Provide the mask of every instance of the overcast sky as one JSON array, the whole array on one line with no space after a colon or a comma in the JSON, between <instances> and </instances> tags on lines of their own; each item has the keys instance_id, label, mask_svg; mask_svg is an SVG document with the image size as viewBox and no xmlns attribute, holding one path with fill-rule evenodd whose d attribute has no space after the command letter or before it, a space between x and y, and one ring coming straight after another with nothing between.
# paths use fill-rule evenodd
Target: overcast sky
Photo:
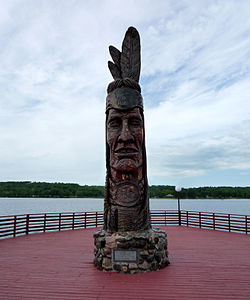
<instances>
[{"instance_id":1,"label":"overcast sky","mask_svg":"<svg viewBox=\"0 0 250 300\"><path fill-rule=\"evenodd\" d=\"M154 1L150 0L124 1L25 0L13 1L0 0L0 181L32 181L65 182L103 185L105 178L104 113L107 84L113 80L106 65L109 59L108 46L113 45L120 49L125 32L129 26L135 26L140 33L142 50L142 66L140 83L144 100L149 184L162 184L181 185L185 187L230 185L235 186L250 186L250 0L230 0Z\"/></svg>"}]
</instances>

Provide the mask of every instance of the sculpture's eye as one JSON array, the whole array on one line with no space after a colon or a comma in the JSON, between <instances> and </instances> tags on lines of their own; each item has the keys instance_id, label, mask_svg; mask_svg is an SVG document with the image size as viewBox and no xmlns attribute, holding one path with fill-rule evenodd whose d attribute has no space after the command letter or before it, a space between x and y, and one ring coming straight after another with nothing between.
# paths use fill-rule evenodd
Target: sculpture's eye
<instances>
[{"instance_id":1,"label":"sculpture's eye","mask_svg":"<svg viewBox=\"0 0 250 300\"><path fill-rule=\"evenodd\" d=\"M135 127L137 127L141 126L141 122L142 123L140 118L136 117L131 118L129 120L129 124Z\"/></svg>"},{"instance_id":2,"label":"sculpture's eye","mask_svg":"<svg viewBox=\"0 0 250 300\"><path fill-rule=\"evenodd\" d=\"M121 126L121 119L117 118L112 118L108 123L109 127L117 128Z\"/></svg>"}]
</instances>

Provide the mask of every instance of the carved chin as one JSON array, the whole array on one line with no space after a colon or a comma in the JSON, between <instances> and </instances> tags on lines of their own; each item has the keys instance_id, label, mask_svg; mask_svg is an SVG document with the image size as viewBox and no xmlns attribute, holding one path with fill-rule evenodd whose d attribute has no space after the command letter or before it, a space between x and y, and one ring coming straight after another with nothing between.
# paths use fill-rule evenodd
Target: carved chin
<instances>
[{"instance_id":1,"label":"carved chin","mask_svg":"<svg viewBox=\"0 0 250 300\"><path fill-rule=\"evenodd\" d=\"M129 158L124 158L117 161L112 164L111 162L111 167L112 167L118 171L123 172L131 172L137 169L138 168L138 164L133 160Z\"/></svg>"}]
</instances>

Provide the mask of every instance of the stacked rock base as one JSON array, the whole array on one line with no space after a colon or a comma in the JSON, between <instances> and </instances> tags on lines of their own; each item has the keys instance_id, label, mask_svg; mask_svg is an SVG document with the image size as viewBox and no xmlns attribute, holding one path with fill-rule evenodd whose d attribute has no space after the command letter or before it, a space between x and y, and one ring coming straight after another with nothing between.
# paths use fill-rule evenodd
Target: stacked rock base
<instances>
[{"instance_id":1,"label":"stacked rock base","mask_svg":"<svg viewBox=\"0 0 250 300\"><path fill-rule=\"evenodd\" d=\"M131 273L131 274L144 272L155 271L165 267L169 264L167 246L167 236L166 232L156 227L145 231L118 232L110 233L102 229L95 232L94 237L95 248L94 251L95 256L94 261L94 265L100 270L111 272L126 273Z\"/></svg>"}]
</instances>

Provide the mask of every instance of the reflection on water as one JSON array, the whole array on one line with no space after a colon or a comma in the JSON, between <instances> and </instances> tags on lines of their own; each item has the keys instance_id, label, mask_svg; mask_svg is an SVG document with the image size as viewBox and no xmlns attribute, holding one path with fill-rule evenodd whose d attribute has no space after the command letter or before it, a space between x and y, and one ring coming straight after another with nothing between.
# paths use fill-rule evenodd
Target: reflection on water
<instances>
[{"instance_id":1,"label":"reflection on water","mask_svg":"<svg viewBox=\"0 0 250 300\"><path fill-rule=\"evenodd\" d=\"M0 215L6 215L25 214L38 213L61 212L70 212L93 211L103 211L103 199L85 198L0 198ZM215 212L217 212L250 215L250 199L227 199L223 200L215 199L186 199L181 201L181 210ZM150 209L177 210L177 199L150 199Z\"/></svg>"}]
</instances>

